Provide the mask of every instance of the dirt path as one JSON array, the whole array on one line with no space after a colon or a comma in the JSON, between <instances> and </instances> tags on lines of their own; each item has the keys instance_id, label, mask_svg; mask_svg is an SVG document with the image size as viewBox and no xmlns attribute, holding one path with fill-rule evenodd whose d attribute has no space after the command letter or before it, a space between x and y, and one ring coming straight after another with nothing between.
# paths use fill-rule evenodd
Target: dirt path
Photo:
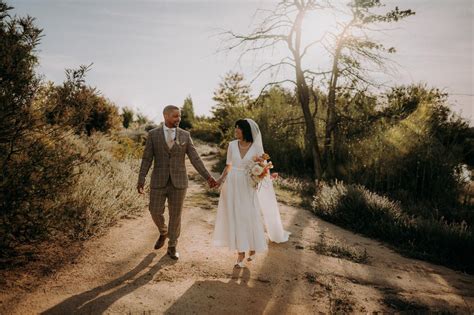
<instances>
[{"instance_id":1,"label":"dirt path","mask_svg":"<svg viewBox=\"0 0 474 315\"><path fill-rule=\"evenodd\" d=\"M192 180L188 190L179 245L181 258L177 263L165 256L165 249L153 250L158 233L146 209L141 217L122 221L104 236L87 242L81 255L71 264L66 266L31 292L18 288L0 296L0 314L28 314L32 313L59 314L88 313L181 314L185 313L226 314L246 313L289 314L327 313L336 311L355 312L418 310L441 310L463 313L474 313L474 277L439 266L401 256L380 243L353 233L321 220L305 210L281 204L281 213L285 227L292 232L290 242L283 244L271 244L267 253L258 255L256 262L248 263L246 269L233 269L234 253L224 249L214 248L211 243L216 199L207 197L200 181ZM328 242L336 241L349 247L365 248L369 256L368 263L360 264L348 260L317 254L313 249L323 231ZM206 163L213 163L212 157L206 157Z\"/></svg>"}]
</instances>

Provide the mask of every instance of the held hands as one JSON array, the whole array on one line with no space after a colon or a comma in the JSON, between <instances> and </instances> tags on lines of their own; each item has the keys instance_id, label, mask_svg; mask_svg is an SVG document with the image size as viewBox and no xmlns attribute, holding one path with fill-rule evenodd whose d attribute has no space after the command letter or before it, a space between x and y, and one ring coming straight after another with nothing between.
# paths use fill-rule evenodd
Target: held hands
<instances>
[{"instance_id":1,"label":"held hands","mask_svg":"<svg viewBox=\"0 0 474 315\"><path fill-rule=\"evenodd\" d=\"M213 176L210 176L207 180L208 183L210 188L214 188L219 186L219 184L215 179Z\"/></svg>"},{"instance_id":2,"label":"held hands","mask_svg":"<svg viewBox=\"0 0 474 315\"><path fill-rule=\"evenodd\" d=\"M221 177L217 179L217 188L218 188L223 184L224 180L224 179L221 175Z\"/></svg>"}]
</instances>

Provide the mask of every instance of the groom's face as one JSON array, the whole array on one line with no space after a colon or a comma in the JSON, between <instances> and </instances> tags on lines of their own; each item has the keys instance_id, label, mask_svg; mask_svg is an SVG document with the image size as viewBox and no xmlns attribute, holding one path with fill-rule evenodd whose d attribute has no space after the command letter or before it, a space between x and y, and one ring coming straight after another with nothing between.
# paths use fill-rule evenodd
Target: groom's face
<instances>
[{"instance_id":1,"label":"groom's face","mask_svg":"<svg viewBox=\"0 0 474 315\"><path fill-rule=\"evenodd\" d=\"M180 110L174 110L164 115L166 125L169 127L178 127L181 119L181 114Z\"/></svg>"}]
</instances>

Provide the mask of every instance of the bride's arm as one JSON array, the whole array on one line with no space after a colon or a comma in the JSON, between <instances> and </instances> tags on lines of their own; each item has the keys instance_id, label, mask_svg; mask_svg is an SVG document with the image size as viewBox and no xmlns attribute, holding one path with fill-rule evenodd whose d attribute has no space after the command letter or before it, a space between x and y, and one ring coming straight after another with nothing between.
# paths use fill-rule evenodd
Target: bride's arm
<instances>
[{"instance_id":1,"label":"bride's arm","mask_svg":"<svg viewBox=\"0 0 474 315\"><path fill-rule=\"evenodd\" d=\"M220 185L224 182L229 171L231 167L232 163L232 153L231 144L230 142L227 149L226 164L226 165L221 175L217 181L218 184Z\"/></svg>"},{"instance_id":2,"label":"bride's arm","mask_svg":"<svg viewBox=\"0 0 474 315\"><path fill-rule=\"evenodd\" d=\"M229 171L231 167L231 165L226 165L226 166L223 171L221 175L217 181L217 182L219 185L223 183L224 182Z\"/></svg>"}]
</instances>

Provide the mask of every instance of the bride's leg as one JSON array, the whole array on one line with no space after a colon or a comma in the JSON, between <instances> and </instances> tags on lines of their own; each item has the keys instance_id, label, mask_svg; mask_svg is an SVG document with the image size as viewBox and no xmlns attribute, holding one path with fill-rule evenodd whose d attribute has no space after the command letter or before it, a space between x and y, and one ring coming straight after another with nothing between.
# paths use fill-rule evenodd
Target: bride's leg
<instances>
[{"instance_id":1,"label":"bride's leg","mask_svg":"<svg viewBox=\"0 0 474 315\"><path fill-rule=\"evenodd\" d=\"M236 267L240 267L241 268L245 267L245 266L243 262L243 261L245 257L245 252L240 252L239 251L237 260L234 266Z\"/></svg>"}]
</instances>

